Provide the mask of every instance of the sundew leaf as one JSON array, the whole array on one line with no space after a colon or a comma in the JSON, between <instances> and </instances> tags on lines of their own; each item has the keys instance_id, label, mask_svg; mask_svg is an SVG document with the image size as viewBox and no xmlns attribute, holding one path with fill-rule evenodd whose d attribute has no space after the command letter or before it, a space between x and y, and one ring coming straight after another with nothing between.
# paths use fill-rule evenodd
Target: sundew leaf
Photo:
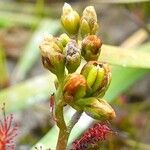
<instances>
[{"instance_id":1,"label":"sundew leaf","mask_svg":"<svg viewBox=\"0 0 150 150\"><path fill-rule=\"evenodd\" d=\"M113 66L112 69L112 79L113 79L107 92L105 96L104 95L104 99L106 99L110 102L111 102L119 95L126 90L138 80L142 77L147 73L149 72L149 70L141 69L136 69L124 67L125 68L121 67ZM92 123L93 119L92 119L84 114L80 119L73 129L69 138L69 142L68 143L70 144ZM42 144L46 150L47 147L48 148L55 149L56 145L56 141L58 133L58 129L55 125L37 144L33 146L31 150L34 150L34 147ZM138 50L149 51L150 51L150 42L139 48L137 48ZM72 113L72 109L71 109L66 112L66 120L69 118ZM83 121L84 119L84 123Z\"/></svg>"}]
</instances>

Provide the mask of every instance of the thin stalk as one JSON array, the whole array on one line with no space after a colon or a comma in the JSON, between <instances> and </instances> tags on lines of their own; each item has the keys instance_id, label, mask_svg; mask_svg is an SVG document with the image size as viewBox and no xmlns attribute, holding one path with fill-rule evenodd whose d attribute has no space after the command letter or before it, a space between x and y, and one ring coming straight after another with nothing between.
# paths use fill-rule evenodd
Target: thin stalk
<instances>
[{"instance_id":1,"label":"thin stalk","mask_svg":"<svg viewBox=\"0 0 150 150\"><path fill-rule=\"evenodd\" d=\"M80 112L76 111L72 117L70 123L69 121L68 130L70 133L72 129L73 128L80 118L83 112Z\"/></svg>"},{"instance_id":2,"label":"thin stalk","mask_svg":"<svg viewBox=\"0 0 150 150\"><path fill-rule=\"evenodd\" d=\"M59 100L61 101L57 104L56 109L56 114L55 112L57 125L59 128L59 134L57 144L56 150L65 150L67 146L67 143L69 135L67 128L67 126L64 119L64 114L63 110L64 104L63 100Z\"/></svg>"},{"instance_id":3,"label":"thin stalk","mask_svg":"<svg viewBox=\"0 0 150 150\"><path fill-rule=\"evenodd\" d=\"M43 0L36 0L35 11L37 15L37 16L41 17L44 16L44 9L45 1Z\"/></svg>"},{"instance_id":4,"label":"thin stalk","mask_svg":"<svg viewBox=\"0 0 150 150\"><path fill-rule=\"evenodd\" d=\"M65 74L60 78L58 78L59 82L59 86L56 92L56 97L55 95L56 101L56 105L55 114L57 126L59 127L59 134L57 143L56 150L66 150L69 137L70 134L72 129L76 123L77 123L80 118L82 114L82 112L75 112L70 121L68 125L66 123L64 117L64 113L63 109L65 105L64 99L63 98L63 94L64 80L66 75Z\"/></svg>"},{"instance_id":5,"label":"thin stalk","mask_svg":"<svg viewBox=\"0 0 150 150\"><path fill-rule=\"evenodd\" d=\"M67 146L67 143L69 135L66 123L64 117L64 113L63 109L65 104L62 96L63 90L64 80L65 74L62 78L58 78L59 82L59 86L56 92L56 105L55 114L57 127L59 128L59 134L57 142L56 150L65 150Z\"/></svg>"},{"instance_id":6,"label":"thin stalk","mask_svg":"<svg viewBox=\"0 0 150 150\"><path fill-rule=\"evenodd\" d=\"M59 128L60 129L58 139L56 150L66 150L69 137L70 134L74 126L78 121L80 118L82 114L82 112L75 112L70 121L68 125L68 127L66 124L64 119L64 115L63 111L64 103L62 103L62 100L57 106L56 114L56 118L58 119L57 125Z\"/></svg>"},{"instance_id":7,"label":"thin stalk","mask_svg":"<svg viewBox=\"0 0 150 150\"><path fill-rule=\"evenodd\" d=\"M6 64L6 59L4 51L4 50L0 45L0 89L6 87L7 86L9 81L8 72Z\"/></svg>"}]
</instances>

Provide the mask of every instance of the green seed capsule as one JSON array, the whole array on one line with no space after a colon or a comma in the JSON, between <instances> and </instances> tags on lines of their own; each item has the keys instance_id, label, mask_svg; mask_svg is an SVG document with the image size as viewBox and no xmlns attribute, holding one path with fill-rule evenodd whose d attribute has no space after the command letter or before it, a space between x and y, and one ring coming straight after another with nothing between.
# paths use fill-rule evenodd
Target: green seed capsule
<instances>
[{"instance_id":1,"label":"green seed capsule","mask_svg":"<svg viewBox=\"0 0 150 150\"><path fill-rule=\"evenodd\" d=\"M60 35L59 40L63 46L63 47L67 47L66 46L70 39L68 35L64 33Z\"/></svg>"},{"instance_id":2,"label":"green seed capsule","mask_svg":"<svg viewBox=\"0 0 150 150\"><path fill-rule=\"evenodd\" d=\"M115 110L114 112L113 108L107 103L108 102L102 99L99 99L94 97L91 97L87 98L83 98L76 101L76 105L88 115L93 118L99 120L103 121L106 120L110 120L114 118L115 118L116 114L115 116Z\"/></svg>"},{"instance_id":3,"label":"green seed capsule","mask_svg":"<svg viewBox=\"0 0 150 150\"><path fill-rule=\"evenodd\" d=\"M64 74L65 64L65 56L63 55L63 51L61 43L58 44L58 43L57 39L53 38L53 36L48 36L48 38L47 36L41 44L40 47L42 58L42 60L43 66L53 73L59 78L60 78L60 76Z\"/></svg>"},{"instance_id":4,"label":"green seed capsule","mask_svg":"<svg viewBox=\"0 0 150 150\"><path fill-rule=\"evenodd\" d=\"M89 62L85 64L85 65L81 71L81 74L86 78L88 87L89 91L88 89L87 96L89 96L102 97L105 93L110 83L111 79L111 74L108 64L104 63L101 63L97 61L89 61Z\"/></svg>"},{"instance_id":5,"label":"green seed capsule","mask_svg":"<svg viewBox=\"0 0 150 150\"><path fill-rule=\"evenodd\" d=\"M96 33L98 29L97 16L95 10L93 6L89 6L85 8L82 15L80 23L80 34L83 39L84 37L92 34L96 34Z\"/></svg>"},{"instance_id":6,"label":"green seed capsule","mask_svg":"<svg viewBox=\"0 0 150 150\"><path fill-rule=\"evenodd\" d=\"M63 7L63 11L62 13L61 20L62 24L67 32L72 35L73 34L77 34L78 32L80 21L80 17L78 13L72 9L72 8L69 4L65 3Z\"/></svg>"},{"instance_id":7,"label":"green seed capsule","mask_svg":"<svg viewBox=\"0 0 150 150\"><path fill-rule=\"evenodd\" d=\"M80 50L78 46L78 45L75 40L70 40L66 46L65 50L66 62L65 64L67 69L69 73L72 73L76 71L76 70L79 66L81 62L81 59Z\"/></svg>"}]
</instances>

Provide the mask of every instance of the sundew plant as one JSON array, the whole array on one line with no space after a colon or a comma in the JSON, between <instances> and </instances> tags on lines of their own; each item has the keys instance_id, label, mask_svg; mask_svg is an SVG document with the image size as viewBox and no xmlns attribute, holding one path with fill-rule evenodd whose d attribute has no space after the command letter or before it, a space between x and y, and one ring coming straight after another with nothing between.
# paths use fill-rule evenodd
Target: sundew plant
<instances>
[{"instance_id":1,"label":"sundew plant","mask_svg":"<svg viewBox=\"0 0 150 150\"><path fill-rule=\"evenodd\" d=\"M48 35L43 41L40 45L41 56L42 60L43 66L56 76L55 84L56 92L51 95L50 101L50 105L52 108L53 119L55 120L56 124L59 129L58 142L57 140L56 150L64 150L69 149L68 144L67 146L69 136L73 128L80 118L83 112L98 121L95 125L87 130L81 137L81 138L74 141L70 149L75 150L84 150L88 149L93 148L101 141L105 139L107 135L112 133L112 131L105 122L112 120L116 115L114 110L103 97L109 86L111 81L111 72L108 64L102 61L97 60L101 52L102 40L96 34L99 29L99 25L97 21L97 16L95 10L93 6L89 6L85 8L81 16L68 4L66 2L63 7L61 18L61 22L66 32L62 34L58 37L54 37L53 35ZM76 110L68 124L65 120L64 108L68 105Z\"/></svg>"}]
</instances>

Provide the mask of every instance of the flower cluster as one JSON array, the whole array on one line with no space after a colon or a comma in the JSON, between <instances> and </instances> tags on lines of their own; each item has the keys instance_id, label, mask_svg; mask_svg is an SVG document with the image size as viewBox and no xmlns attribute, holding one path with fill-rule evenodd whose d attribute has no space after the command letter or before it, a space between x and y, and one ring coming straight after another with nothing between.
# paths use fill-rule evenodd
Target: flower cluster
<instances>
[{"instance_id":1,"label":"flower cluster","mask_svg":"<svg viewBox=\"0 0 150 150\"><path fill-rule=\"evenodd\" d=\"M50 105L52 109L53 117L56 123L60 130L60 135L64 135L58 137L58 142L56 148L58 150L65 150L67 146L67 141L70 133L73 127L77 122L80 117L77 119L75 119L74 114L68 125L65 121L63 109L67 104L76 110L75 115L80 116L84 112L91 117L97 120L102 121L111 120L116 116L114 111L107 101L103 99L103 97L109 86L111 81L111 72L108 64L104 62L98 60L100 53L101 53L102 41L100 37L96 35L99 28L97 20L97 16L95 10L93 6L89 6L85 8L81 16L68 4L66 2L63 7L61 18L61 22L66 32L57 37L50 35L47 36L40 45L40 48L43 66L47 69L57 77L55 81L56 92L51 96L50 101ZM73 144L73 150L84 150L95 144L100 141L106 138L106 135L112 131L106 125L98 123L93 127L88 130L82 137ZM83 59L87 62L83 66L82 59Z\"/></svg>"},{"instance_id":2,"label":"flower cluster","mask_svg":"<svg viewBox=\"0 0 150 150\"><path fill-rule=\"evenodd\" d=\"M76 139L78 140L74 141L72 148L72 150L86 150L90 148L95 147L95 144L96 146L98 142L105 140L107 136L111 133L112 133L112 131L107 125L99 123L96 123L93 127L89 128L80 138L81 139Z\"/></svg>"},{"instance_id":3,"label":"flower cluster","mask_svg":"<svg viewBox=\"0 0 150 150\"><path fill-rule=\"evenodd\" d=\"M101 51L102 42L100 38L96 34L98 30L97 16L95 10L93 6L87 6L83 12L81 17L69 4L65 3L63 9L61 19L62 24L67 33L64 33L58 37L54 37L51 35L47 36L43 41L40 46L42 60L44 67L50 71L57 76L56 89L60 87L59 83L61 83L62 93L61 95L64 103L69 105L78 111L83 112L95 119L102 120L107 120L115 118L115 113L112 107L106 101L102 99L106 91L109 86L111 79L111 72L107 63L97 61ZM81 72L76 73L76 71L80 65L83 57L87 63L82 67ZM55 95L57 101L58 97Z\"/></svg>"},{"instance_id":4,"label":"flower cluster","mask_svg":"<svg viewBox=\"0 0 150 150\"><path fill-rule=\"evenodd\" d=\"M17 134L17 124L13 124L13 115L11 114L8 116L6 116L5 111L5 105L4 103L2 110L3 115L3 119L1 120L0 121L0 150L14 150L15 148L14 141L13 141Z\"/></svg>"}]
</instances>

